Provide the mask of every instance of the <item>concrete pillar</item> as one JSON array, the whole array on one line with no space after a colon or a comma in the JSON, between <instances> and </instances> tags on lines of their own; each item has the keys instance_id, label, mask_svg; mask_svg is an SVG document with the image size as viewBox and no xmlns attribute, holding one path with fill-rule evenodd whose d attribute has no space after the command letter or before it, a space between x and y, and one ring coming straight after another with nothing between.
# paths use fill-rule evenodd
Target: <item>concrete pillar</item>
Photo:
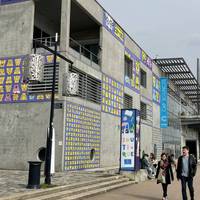
<instances>
[{"instance_id":1,"label":"concrete pillar","mask_svg":"<svg viewBox=\"0 0 200 200\"><path fill-rule=\"evenodd\" d=\"M70 18L71 4L71 0L62 0L61 9L61 21L60 40L60 50L61 54L67 57L69 51L69 47L70 29ZM64 171L64 151L65 143L64 145L65 137L65 129L66 111L66 97L62 97L62 93L63 77L63 73L68 72L69 66L68 68L69 64L66 61L62 60L60 60L59 81L59 99L62 99L63 101L63 124L62 122L63 128L63 142L62 161L62 171Z\"/></svg>"}]
</instances>

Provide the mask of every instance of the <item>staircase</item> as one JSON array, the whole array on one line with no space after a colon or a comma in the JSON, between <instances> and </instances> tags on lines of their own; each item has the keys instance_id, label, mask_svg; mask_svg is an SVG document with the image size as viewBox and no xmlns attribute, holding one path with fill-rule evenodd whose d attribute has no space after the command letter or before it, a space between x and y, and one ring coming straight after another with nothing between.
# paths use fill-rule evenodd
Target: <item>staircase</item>
<instances>
[{"instance_id":1,"label":"staircase","mask_svg":"<svg viewBox=\"0 0 200 200\"><path fill-rule=\"evenodd\" d=\"M17 194L13 196L3 197L5 198L0 198L0 200L59 200L71 200L86 199L91 196L98 195L96 194L102 193L115 189L135 183L134 181L129 181L129 179L119 175L115 175L107 176L102 175L102 177L98 177L98 178L94 180L77 183L63 186L55 187L47 189L34 190L20 194Z\"/></svg>"}]
</instances>

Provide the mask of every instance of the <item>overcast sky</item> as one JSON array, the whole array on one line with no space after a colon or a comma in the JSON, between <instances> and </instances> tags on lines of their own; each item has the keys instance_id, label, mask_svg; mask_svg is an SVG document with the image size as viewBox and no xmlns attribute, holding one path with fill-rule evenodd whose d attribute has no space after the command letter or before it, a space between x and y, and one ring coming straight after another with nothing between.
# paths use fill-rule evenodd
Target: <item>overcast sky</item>
<instances>
[{"instance_id":1,"label":"overcast sky","mask_svg":"<svg viewBox=\"0 0 200 200\"><path fill-rule=\"evenodd\" d=\"M184 57L184 58L196 76L196 61L197 57L200 57L200 0L98 0L99 2L111 15L142 48L153 58L158 57L158 58L169 57Z\"/></svg>"}]
</instances>

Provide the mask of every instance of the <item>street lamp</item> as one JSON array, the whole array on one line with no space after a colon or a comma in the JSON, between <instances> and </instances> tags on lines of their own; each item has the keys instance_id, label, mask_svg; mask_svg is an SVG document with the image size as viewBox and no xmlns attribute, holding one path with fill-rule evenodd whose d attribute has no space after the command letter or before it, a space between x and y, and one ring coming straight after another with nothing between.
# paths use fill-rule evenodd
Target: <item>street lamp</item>
<instances>
[{"instance_id":1,"label":"street lamp","mask_svg":"<svg viewBox=\"0 0 200 200\"><path fill-rule=\"evenodd\" d=\"M56 73L56 68L57 56L64 60L72 65L73 65L73 62L62 55L58 52L57 53L58 39L58 34L56 33L55 41L54 46L54 50L51 49L43 44L39 41L35 40L34 42L35 50L36 52L36 46L41 47L52 53L54 55L53 64L53 77L51 95L51 103L50 114L49 127L47 131L46 151L45 162L45 184L51 185L51 166L52 144L53 128L54 110L55 93ZM26 82L36 81L41 82L43 79L44 63L44 59L41 55L37 54L31 54L26 57L24 61L24 77ZM67 73L69 74L64 77L64 85L63 94L66 95L76 95L78 92L78 83L79 77L77 74L73 73Z\"/></svg>"},{"instance_id":2,"label":"street lamp","mask_svg":"<svg viewBox=\"0 0 200 200\"><path fill-rule=\"evenodd\" d=\"M49 125L49 130L47 132L47 140L46 149L45 166L45 183L47 184L51 184L51 171L50 173L51 166L51 162L52 144L53 126L54 113L54 109L55 93L55 88L56 72L56 68L57 54L56 56L57 50L58 38L58 34L56 33L55 41L54 52L53 72L53 81L52 85L51 100L50 118Z\"/></svg>"}]
</instances>

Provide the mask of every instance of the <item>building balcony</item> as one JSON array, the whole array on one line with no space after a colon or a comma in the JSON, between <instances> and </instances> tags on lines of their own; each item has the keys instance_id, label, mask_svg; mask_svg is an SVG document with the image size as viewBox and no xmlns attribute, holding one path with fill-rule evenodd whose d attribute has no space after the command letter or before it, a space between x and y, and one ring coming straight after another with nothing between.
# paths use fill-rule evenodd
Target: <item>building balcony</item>
<instances>
[{"instance_id":1,"label":"building balcony","mask_svg":"<svg viewBox=\"0 0 200 200\"><path fill-rule=\"evenodd\" d=\"M70 38L70 40L69 47L70 45L69 51L68 53L73 57L80 60L86 64L95 68L98 69L100 68L100 61L97 54L94 53L82 45L78 42ZM38 41L44 45L49 47L53 49L55 41L55 37L43 37L41 38L35 38L34 41ZM46 53L44 49L37 48L37 51L40 53ZM99 48L96 44L94 48L94 45L93 47L98 53L99 49ZM58 42L58 51L59 49L59 40Z\"/></svg>"}]
</instances>

